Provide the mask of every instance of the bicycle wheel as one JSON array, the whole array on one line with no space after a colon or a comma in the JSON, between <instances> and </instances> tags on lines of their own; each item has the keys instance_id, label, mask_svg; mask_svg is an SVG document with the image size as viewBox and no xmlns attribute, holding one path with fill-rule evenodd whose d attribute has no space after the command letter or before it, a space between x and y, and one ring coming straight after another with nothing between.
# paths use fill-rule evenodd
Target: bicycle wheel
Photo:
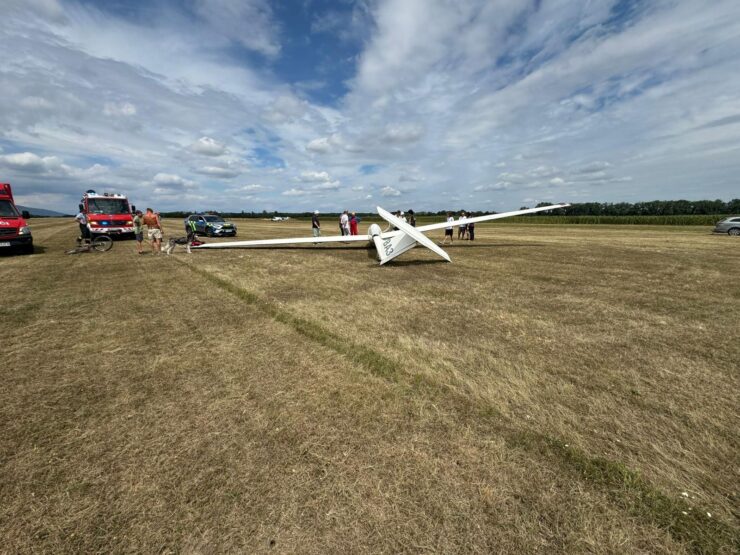
<instances>
[{"instance_id":1,"label":"bicycle wheel","mask_svg":"<svg viewBox=\"0 0 740 555\"><path fill-rule=\"evenodd\" d=\"M111 238L105 235L102 235L97 237L92 240L92 248L99 252L103 252L107 251L111 248L113 243Z\"/></svg>"}]
</instances>

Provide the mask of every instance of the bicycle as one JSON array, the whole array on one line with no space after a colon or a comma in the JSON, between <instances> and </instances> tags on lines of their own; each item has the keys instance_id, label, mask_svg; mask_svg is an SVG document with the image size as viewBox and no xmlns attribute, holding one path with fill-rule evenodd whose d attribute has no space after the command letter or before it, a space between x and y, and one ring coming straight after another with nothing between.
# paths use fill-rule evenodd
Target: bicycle
<instances>
[{"instance_id":1,"label":"bicycle","mask_svg":"<svg viewBox=\"0 0 740 555\"><path fill-rule=\"evenodd\" d=\"M111 249L113 245L112 239L106 235L99 235L92 238L77 237L77 246L73 249L66 251L66 254L77 254L95 251L100 252L105 252Z\"/></svg>"}]
</instances>

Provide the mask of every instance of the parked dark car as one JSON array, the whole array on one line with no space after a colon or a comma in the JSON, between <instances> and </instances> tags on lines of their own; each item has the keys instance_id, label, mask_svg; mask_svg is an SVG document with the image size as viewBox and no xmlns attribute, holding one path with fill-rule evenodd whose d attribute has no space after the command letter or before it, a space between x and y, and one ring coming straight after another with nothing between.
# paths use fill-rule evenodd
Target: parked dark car
<instances>
[{"instance_id":1,"label":"parked dark car","mask_svg":"<svg viewBox=\"0 0 740 555\"><path fill-rule=\"evenodd\" d=\"M237 226L231 222L224 220L221 216L210 214L192 214L185 219L186 228L190 222L194 222L196 234L214 237L220 237L224 236L235 237L237 234Z\"/></svg>"},{"instance_id":2,"label":"parked dark car","mask_svg":"<svg viewBox=\"0 0 740 555\"><path fill-rule=\"evenodd\" d=\"M740 216L732 216L720 221L715 225L713 232L716 233L726 233L732 236L740 236Z\"/></svg>"}]
</instances>

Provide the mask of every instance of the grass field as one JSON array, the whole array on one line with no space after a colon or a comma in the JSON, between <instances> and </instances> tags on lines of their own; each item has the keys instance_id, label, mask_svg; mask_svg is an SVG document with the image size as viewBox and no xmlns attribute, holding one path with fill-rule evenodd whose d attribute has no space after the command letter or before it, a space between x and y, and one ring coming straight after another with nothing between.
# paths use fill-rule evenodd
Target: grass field
<instances>
[{"instance_id":1,"label":"grass field","mask_svg":"<svg viewBox=\"0 0 740 555\"><path fill-rule=\"evenodd\" d=\"M447 250L455 263L445 264L423 249L414 249L386 267L377 267L373 252L356 246L214 251L137 256L133 242L117 242L109 253L65 256L77 232L71 220L32 220L38 255L0 258L2 336L0 410L0 535L3 552L329 553L736 553L740 546L739 374L740 240L710 235L708 227L478 225L476 243L457 242ZM305 222L238 221L243 239L307 234ZM167 221L167 231L181 236L181 222Z\"/></svg>"}]
</instances>

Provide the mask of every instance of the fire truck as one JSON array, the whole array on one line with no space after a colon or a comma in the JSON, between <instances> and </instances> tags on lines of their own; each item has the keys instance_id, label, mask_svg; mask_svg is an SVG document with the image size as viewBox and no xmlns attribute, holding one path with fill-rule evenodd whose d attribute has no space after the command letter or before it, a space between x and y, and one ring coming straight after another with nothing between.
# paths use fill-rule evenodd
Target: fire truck
<instances>
[{"instance_id":1,"label":"fire truck","mask_svg":"<svg viewBox=\"0 0 740 555\"><path fill-rule=\"evenodd\" d=\"M16 249L23 253L30 254L34 252L33 241L30 228L27 224L26 220L30 218L30 214L26 211L19 212L15 205L10 184L6 183L0 183L0 251L5 251L11 249Z\"/></svg>"},{"instance_id":2,"label":"fire truck","mask_svg":"<svg viewBox=\"0 0 740 555\"><path fill-rule=\"evenodd\" d=\"M87 216L87 225L92 235L104 234L109 235L134 235L132 213L136 207L130 205L125 195L113 193L97 193L93 190L88 190L83 196L78 208Z\"/></svg>"}]
</instances>

